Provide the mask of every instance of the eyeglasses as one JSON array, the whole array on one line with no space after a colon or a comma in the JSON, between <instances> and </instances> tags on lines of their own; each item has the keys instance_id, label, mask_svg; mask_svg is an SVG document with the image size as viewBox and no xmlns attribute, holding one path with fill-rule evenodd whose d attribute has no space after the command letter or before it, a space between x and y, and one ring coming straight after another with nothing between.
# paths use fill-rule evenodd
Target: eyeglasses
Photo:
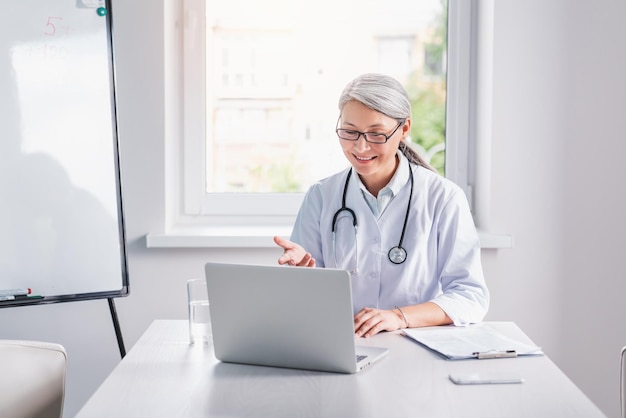
<instances>
[{"instance_id":1,"label":"eyeglasses","mask_svg":"<svg viewBox=\"0 0 626 418\"><path fill-rule=\"evenodd\" d=\"M343 129L337 128L336 132L339 138L344 140L351 141L358 141L362 134L366 142L377 144L383 144L387 142L404 123L407 120L401 120L393 131L388 135L382 133L368 132L362 132L354 130L348 129Z\"/></svg>"}]
</instances>

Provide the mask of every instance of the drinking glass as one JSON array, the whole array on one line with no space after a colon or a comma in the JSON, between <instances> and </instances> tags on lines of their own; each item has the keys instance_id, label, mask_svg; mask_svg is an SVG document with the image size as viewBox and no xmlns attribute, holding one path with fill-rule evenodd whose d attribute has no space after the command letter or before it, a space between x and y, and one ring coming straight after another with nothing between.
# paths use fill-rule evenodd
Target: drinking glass
<instances>
[{"instance_id":1,"label":"drinking glass","mask_svg":"<svg viewBox=\"0 0 626 418\"><path fill-rule=\"evenodd\" d=\"M192 279L187 281L189 320L189 336L191 344L209 344L212 340L212 336L208 296L207 291L206 279Z\"/></svg>"}]
</instances>

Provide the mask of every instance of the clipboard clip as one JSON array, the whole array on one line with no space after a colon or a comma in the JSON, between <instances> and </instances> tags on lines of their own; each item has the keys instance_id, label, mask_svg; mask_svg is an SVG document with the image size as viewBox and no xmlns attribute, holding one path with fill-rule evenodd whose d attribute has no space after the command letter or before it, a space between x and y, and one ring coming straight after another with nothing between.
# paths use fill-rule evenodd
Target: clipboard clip
<instances>
[{"instance_id":1,"label":"clipboard clip","mask_svg":"<svg viewBox=\"0 0 626 418\"><path fill-rule=\"evenodd\" d=\"M496 351L476 352L472 353L473 357L480 359L506 358L510 358L517 357L517 353L516 350L506 350L504 351Z\"/></svg>"}]
</instances>

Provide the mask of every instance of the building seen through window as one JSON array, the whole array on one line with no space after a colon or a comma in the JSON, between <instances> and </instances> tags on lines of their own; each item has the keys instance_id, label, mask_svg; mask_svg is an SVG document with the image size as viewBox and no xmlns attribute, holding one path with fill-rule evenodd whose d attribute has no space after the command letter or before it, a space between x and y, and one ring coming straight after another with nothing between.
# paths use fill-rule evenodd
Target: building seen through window
<instances>
[{"instance_id":1,"label":"building seen through window","mask_svg":"<svg viewBox=\"0 0 626 418\"><path fill-rule=\"evenodd\" d=\"M358 74L369 72L381 72L396 77L409 91L413 107L412 143L426 160L444 175L445 130L447 2L442 0L397 0L391 1L321 0L305 3L283 0L227 1L206 0L206 193L298 193L306 191L310 184L349 166L339 146L335 128L339 113L337 102L344 85Z\"/></svg>"}]
</instances>

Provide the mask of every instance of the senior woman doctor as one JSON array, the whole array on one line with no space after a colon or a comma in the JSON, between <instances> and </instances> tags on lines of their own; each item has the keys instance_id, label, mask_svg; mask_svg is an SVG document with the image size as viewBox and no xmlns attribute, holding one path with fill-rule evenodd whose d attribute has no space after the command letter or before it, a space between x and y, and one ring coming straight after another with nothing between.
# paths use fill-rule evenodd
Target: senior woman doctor
<instances>
[{"instance_id":1,"label":"senior woman doctor","mask_svg":"<svg viewBox=\"0 0 626 418\"><path fill-rule=\"evenodd\" d=\"M411 125L411 105L407 93L397 80L381 74L366 74L356 78L346 86L339 100L340 113L337 128L340 146L352 167L316 183L308 190L298 214L290 239L275 237L275 243L285 250L278 263L308 267L329 267L349 270L352 274L355 332L357 336L369 337L380 332L405 328L449 324L464 325L481 321L488 310L489 296L481 265L479 240L465 195L458 186L438 174L405 144Z\"/></svg>"}]
</instances>

